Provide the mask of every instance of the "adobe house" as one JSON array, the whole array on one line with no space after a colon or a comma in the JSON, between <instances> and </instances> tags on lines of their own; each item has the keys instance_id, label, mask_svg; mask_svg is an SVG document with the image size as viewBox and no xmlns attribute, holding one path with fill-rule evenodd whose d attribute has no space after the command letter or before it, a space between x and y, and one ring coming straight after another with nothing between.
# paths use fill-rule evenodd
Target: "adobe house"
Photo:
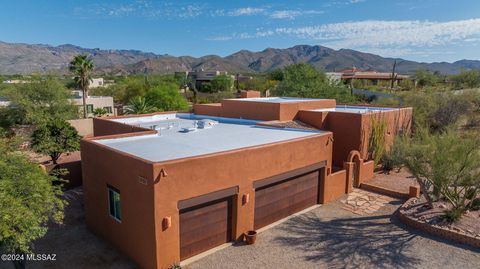
<instances>
[{"instance_id":1,"label":"adobe house","mask_svg":"<svg viewBox=\"0 0 480 269\"><path fill-rule=\"evenodd\" d=\"M94 119L94 137L83 139L81 145L86 221L91 230L109 241L143 268L167 268L174 263L186 262L193 257L212 248L243 238L243 234L250 230L261 230L295 213L336 199L373 176L373 161L364 161L368 126L372 117L380 115L386 120L391 137L409 126L411 108L379 108L356 106L337 106L335 100L284 98L265 98L229 99L215 105L195 105L193 114L172 112Z\"/></svg>"}]
</instances>

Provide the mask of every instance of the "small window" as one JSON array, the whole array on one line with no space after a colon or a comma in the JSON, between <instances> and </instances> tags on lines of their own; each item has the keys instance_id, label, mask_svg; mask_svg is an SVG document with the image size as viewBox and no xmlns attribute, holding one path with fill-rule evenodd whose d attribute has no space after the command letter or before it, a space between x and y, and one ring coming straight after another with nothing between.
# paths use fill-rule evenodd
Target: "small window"
<instances>
[{"instance_id":1,"label":"small window","mask_svg":"<svg viewBox=\"0 0 480 269\"><path fill-rule=\"evenodd\" d=\"M87 112L88 113L93 113L93 105L91 104L87 105L86 104Z\"/></svg>"},{"instance_id":2,"label":"small window","mask_svg":"<svg viewBox=\"0 0 480 269\"><path fill-rule=\"evenodd\" d=\"M108 192L109 206L109 212L112 217L118 221L121 221L121 207L120 196L120 192L114 188L109 186L110 187L107 187Z\"/></svg>"},{"instance_id":3,"label":"small window","mask_svg":"<svg viewBox=\"0 0 480 269\"><path fill-rule=\"evenodd\" d=\"M112 107L108 106L103 108L108 112L106 113L112 113Z\"/></svg>"}]
</instances>

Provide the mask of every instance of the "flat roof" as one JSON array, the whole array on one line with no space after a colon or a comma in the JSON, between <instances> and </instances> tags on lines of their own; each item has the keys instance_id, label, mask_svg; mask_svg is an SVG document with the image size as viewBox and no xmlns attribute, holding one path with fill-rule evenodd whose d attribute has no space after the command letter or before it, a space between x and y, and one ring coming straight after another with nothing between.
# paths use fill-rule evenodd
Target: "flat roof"
<instances>
[{"instance_id":1,"label":"flat roof","mask_svg":"<svg viewBox=\"0 0 480 269\"><path fill-rule=\"evenodd\" d=\"M245 101L261 102L274 103L281 103L300 102L314 101L323 100L328 100L326 99L321 99L307 98L287 97L257 97L253 98L244 98L228 99L226 100Z\"/></svg>"},{"instance_id":2,"label":"flat roof","mask_svg":"<svg viewBox=\"0 0 480 269\"><path fill-rule=\"evenodd\" d=\"M383 107L363 106L343 105L338 105L334 108L329 108L313 109L309 111L329 111L334 112L353 113L374 113L398 109L399 108Z\"/></svg>"},{"instance_id":3,"label":"flat roof","mask_svg":"<svg viewBox=\"0 0 480 269\"><path fill-rule=\"evenodd\" d=\"M154 162L159 162L226 151L284 141L321 134L327 132L290 128L276 128L256 125L257 121L205 116L182 113L174 114L159 114L151 116L112 119L112 121L158 130L158 134L135 136L120 138L92 140L98 143L123 152ZM198 129L188 132L182 132L183 128L191 128L201 120L211 120L219 122L211 128L205 129Z\"/></svg>"}]
</instances>

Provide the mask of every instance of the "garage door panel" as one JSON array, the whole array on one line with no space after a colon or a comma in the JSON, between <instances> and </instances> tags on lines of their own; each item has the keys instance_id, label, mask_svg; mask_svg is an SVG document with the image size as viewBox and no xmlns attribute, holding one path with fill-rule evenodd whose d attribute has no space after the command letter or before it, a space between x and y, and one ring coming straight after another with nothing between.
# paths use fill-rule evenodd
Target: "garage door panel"
<instances>
[{"instance_id":1,"label":"garage door panel","mask_svg":"<svg viewBox=\"0 0 480 269\"><path fill-rule=\"evenodd\" d=\"M260 203L271 202L271 198L270 200L269 197L277 197L281 198L281 195L285 195L286 194L289 196L293 196L297 194L302 192L306 192L318 186L318 184L314 184L316 183L309 181L311 182L299 182L296 184L287 184L283 185L283 183L281 187L263 189L258 191L263 193L262 197L261 195Z\"/></svg>"},{"instance_id":2,"label":"garage door panel","mask_svg":"<svg viewBox=\"0 0 480 269\"><path fill-rule=\"evenodd\" d=\"M290 197L294 197L300 194L314 196L316 196L318 192L318 185L313 182L308 182L306 185L301 182L298 184L286 184L278 188L269 188L261 190L256 192L261 194L258 200L256 198L256 201L260 206L277 202L284 199L288 196Z\"/></svg>"},{"instance_id":3,"label":"garage door panel","mask_svg":"<svg viewBox=\"0 0 480 269\"><path fill-rule=\"evenodd\" d=\"M278 183L263 187L257 190L255 194L255 220L254 225L256 229L260 228L300 211L318 203L319 170L310 173L295 177Z\"/></svg>"},{"instance_id":4,"label":"garage door panel","mask_svg":"<svg viewBox=\"0 0 480 269\"><path fill-rule=\"evenodd\" d=\"M208 240L215 241L219 241L216 239L220 239L222 241L226 240L226 235L225 231L229 231L228 226L222 223L214 223L209 226L205 226L198 230L190 231L192 232L182 233L184 238L181 242L182 247L197 243L200 241ZM201 231L201 233L198 232Z\"/></svg>"},{"instance_id":5,"label":"garage door panel","mask_svg":"<svg viewBox=\"0 0 480 269\"><path fill-rule=\"evenodd\" d=\"M200 229L205 228L212 226L218 225L220 223L227 223L228 216L225 212L225 210L229 210L225 207L223 207L215 210L210 213L208 212L204 212L201 214L192 214L185 216L181 215L180 222L184 223L188 222L189 225L182 226L182 232L186 233ZM197 221L197 219L198 219L203 221Z\"/></svg>"},{"instance_id":6,"label":"garage door panel","mask_svg":"<svg viewBox=\"0 0 480 269\"><path fill-rule=\"evenodd\" d=\"M180 213L180 254L181 260L191 257L214 247L230 241L232 233L232 197L227 198L207 203L183 210Z\"/></svg>"}]
</instances>

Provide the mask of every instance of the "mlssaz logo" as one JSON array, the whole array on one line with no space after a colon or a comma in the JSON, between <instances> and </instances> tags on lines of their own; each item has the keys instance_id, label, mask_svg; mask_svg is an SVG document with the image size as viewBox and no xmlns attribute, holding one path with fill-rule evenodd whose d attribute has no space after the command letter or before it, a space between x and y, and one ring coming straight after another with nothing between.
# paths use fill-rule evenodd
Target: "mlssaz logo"
<instances>
[{"instance_id":1,"label":"mlssaz logo","mask_svg":"<svg viewBox=\"0 0 480 269\"><path fill-rule=\"evenodd\" d=\"M56 261L56 254L26 254L27 258L27 260L32 261Z\"/></svg>"}]
</instances>

